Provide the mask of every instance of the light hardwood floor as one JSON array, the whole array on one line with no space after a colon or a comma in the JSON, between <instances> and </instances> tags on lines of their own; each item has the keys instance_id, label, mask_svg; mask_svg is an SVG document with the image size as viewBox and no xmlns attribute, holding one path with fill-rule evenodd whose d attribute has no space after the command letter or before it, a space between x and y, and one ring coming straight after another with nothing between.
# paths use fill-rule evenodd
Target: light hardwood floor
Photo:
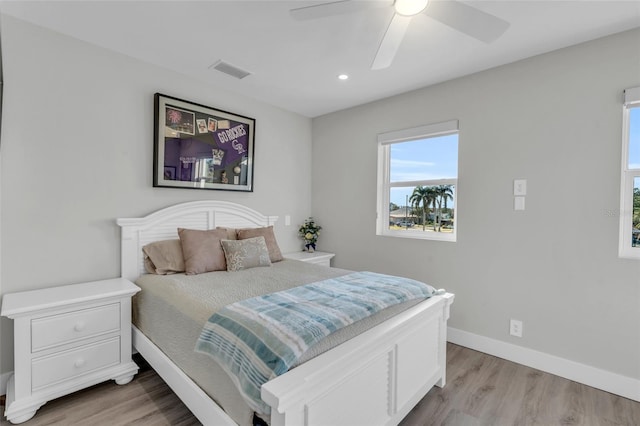
<instances>
[{"instance_id":1,"label":"light hardwood floor","mask_svg":"<svg viewBox=\"0 0 640 426\"><path fill-rule=\"evenodd\" d=\"M538 425L631 426L640 425L640 403L623 398L501 359L448 343L448 380L444 389L434 388L402 422L401 426L469 426ZM119 386L110 381L50 402L41 408L33 419L23 424L27 426L68 425L110 426L125 425L200 425L197 420L153 371L143 366L139 375L129 385Z\"/></svg>"},{"instance_id":2,"label":"light hardwood floor","mask_svg":"<svg viewBox=\"0 0 640 426\"><path fill-rule=\"evenodd\" d=\"M402 422L402 426L432 425L467 426L538 425L542 426L565 425L606 426L622 425L627 426L640 426L640 403L499 358L448 343L447 350L447 385L442 389L434 388L429 393Z\"/></svg>"}]
</instances>

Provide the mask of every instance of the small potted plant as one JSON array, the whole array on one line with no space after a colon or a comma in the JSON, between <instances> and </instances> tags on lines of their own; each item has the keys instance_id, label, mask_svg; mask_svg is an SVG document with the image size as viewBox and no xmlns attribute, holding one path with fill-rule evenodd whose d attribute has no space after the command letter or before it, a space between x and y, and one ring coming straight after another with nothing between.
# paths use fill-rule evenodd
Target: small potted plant
<instances>
[{"instance_id":1,"label":"small potted plant","mask_svg":"<svg viewBox=\"0 0 640 426\"><path fill-rule=\"evenodd\" d=\"M299 229L299 234L303 239L305 243L305 250L309 252L314 252L316 248L316 243L319 235L319 231L323 228L321 226L317 225L312 217L309 217Z\"/></svg>"}]
</instances>

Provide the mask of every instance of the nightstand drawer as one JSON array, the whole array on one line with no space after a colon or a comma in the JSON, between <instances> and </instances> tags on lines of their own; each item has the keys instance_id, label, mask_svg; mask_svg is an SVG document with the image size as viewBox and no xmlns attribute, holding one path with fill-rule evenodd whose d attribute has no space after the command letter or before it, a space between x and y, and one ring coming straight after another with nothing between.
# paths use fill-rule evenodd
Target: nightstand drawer
<instances>
[{"instance_id":1,"label":"nightstand drawer","mask_svg":"<svg viewBox=\"0 0 640 426\"><path fill-rule=\"evenodd\" d=\"M35 319L31 321L32 335L32 352L42 350L50 347L101 334L111 332L117 332L120 328L120 303L115 303L94 308L77 311Z\"/></svg>"},{"instance_id":2,"label":"nightstand drawer","mask_svg":"<svg viewBox=\"0 0 640 426\"><path fill-rule=\"evenodd\" d=\"M35 391L40 388L84 374L120 363L120 337L115 337L108 340L85 346L80 348L33 360L32 365L32 389Z\"/></svg>"}]
</instances>

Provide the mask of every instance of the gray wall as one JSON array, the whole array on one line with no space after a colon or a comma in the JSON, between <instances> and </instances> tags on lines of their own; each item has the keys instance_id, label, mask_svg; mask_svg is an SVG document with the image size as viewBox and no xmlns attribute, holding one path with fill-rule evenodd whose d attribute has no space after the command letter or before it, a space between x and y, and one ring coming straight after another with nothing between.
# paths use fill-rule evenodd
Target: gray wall
<instances>
[{"instance_id":1,"label":"gray wall","mask_svg":"<svg viewBox=\"0 0 640 426\"><path fill-rule=\"evenodd\" d=\"M115 277L120 275L119 229L115 223L115 218L141 216L166 206L191 200L215 199L239 202L267 214L281 216L275 230L283 252L301 249L295 226L310 215L311 120L204 84L180 75L26 23L7 16L1 16L5 83L1 161L1 248L0 279L3 293ZM159 92L256 118L254 193L152 188L153 118L153 95ZM3 318L0 339L0 373L13 370L11 321ZM291 214L292 226L284 227L284 214Z\"/></svg>"},{"instance_id":2,"label":"gray wall","mask_svg":"<svg viewBox=\"0 0 640 426\"><path fill-rule=\"evenodd\" d=\"M640 30L634 30L554 52L359 107L313 119L313 214L325 230L319 241L320 249L336 252L335 266L411 276L456 293L449 325L457 329L522 346L640 380L640 261L618 259L618 217L620 185L622 98L623 89L640 85ZM459 152L458 241L454 243L375 236L377 134L452 119L460 119ZM513 210L513 181L516 177L528 179L527 209L521 213ZM524 338L509 337L509 318L523 320Z\"/></svg>"}]
</instances>

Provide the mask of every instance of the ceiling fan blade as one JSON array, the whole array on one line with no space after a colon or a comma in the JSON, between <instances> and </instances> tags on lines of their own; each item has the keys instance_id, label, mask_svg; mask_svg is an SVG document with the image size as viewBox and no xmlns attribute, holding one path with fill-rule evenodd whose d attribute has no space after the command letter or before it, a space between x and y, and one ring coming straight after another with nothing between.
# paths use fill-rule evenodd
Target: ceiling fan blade
<instances>
[{"instance_id":1,"label":"ceiling fan blade","mask_svg":"<svg viewBox=\"0 0 640 426\"><path fill-rule=\"evenodd\" d=\"M387 1L357 1L343 0L315 5L301 8L291 9L290 14L294 19L299 20L319 19L325 17L346 14L374 8L384 7L388 7L393 3L391 0Z\"/></svg>"},{"instance_id":2,"label":"ceiling fan blade","mask_svg":"<svg viewBox=\"0 0 640 426\"><path fill-rule=\"evenodd\" d=\"M486 43L491 43L501 36L509 27L510 23L495 16L482 11L473 7L457 1L450 0L446 1L430 1L424 13L442 23L470 36Z\"/></svg>"},{"instance_id":3,"label":"ceiling fan blade","mask_svg":"<svg viewBox=\"0 0 640 426\"><path fill-rule=\"evenodd\" d=\"M409 24L411 21L411 17L403 16L395 13L389 25L381 42L371 67L372 70L382 69L390 66L403 39Z\"/></svg>"}]
</instances>

